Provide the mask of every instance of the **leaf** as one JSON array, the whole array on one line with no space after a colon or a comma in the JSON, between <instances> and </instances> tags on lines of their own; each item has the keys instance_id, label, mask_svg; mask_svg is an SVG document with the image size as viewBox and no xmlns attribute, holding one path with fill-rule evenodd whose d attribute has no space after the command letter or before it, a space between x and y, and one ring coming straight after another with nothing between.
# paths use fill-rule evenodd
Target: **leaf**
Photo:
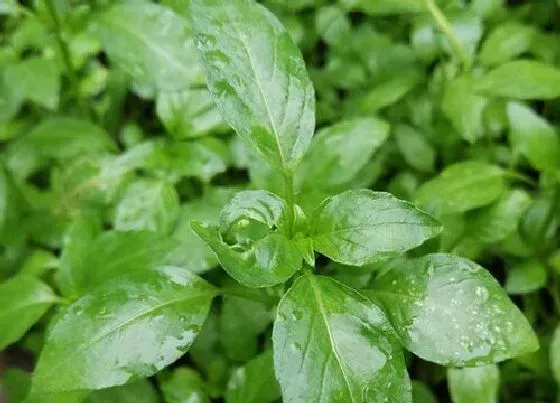
<instances>
[{"instance_id":1,"label":"leaf","mask_svg":"<svg viewBox=\"0 0 560 403\"><path fill-rule=\"evenodd\" d=\"M510 130L509 139L514 152L524 155L538 171L554 174L560 173L560 138L555 127L538 115L530 108L515 102L509 102L507 108L507 112L510 125Z\"/></svg>"},{"instance_id":2,"label":"leaf","mask_svg":"<svg viewBox=\"0 0 560 403\"><path fill-rule=\"evenodd\" d=\"M6 402L17 403L23 402L30 389L31 383L31 378L29 373L20 369L14 368L9 368L3 372L0 381L1 388L3 394L1 396L6 399Z\"/></svg>"},{"instance_id":3,"label":"leaf","mask_svg":"<svg viewBox=\"0 0 560 403\"><path fill-rule=\"evenodd\" d=\"M279 305L273 333L274 363L277 378L281 386L284 402L314 401L319 402L364 402L379 401L412 402L410 385L399 343L394 338L392 329L382 311L356 291L330 278L307 273L298 279L283 297Z\"/></svg>"},{"instance_id":4,"label":"leaf","mask_svg":"<svg viewBox=\"0 0 560 403\"><path fill-rule=\"evenodd\" d=\"M553 336L550 346L550 363L553 374L555 379L558 384L560 384L560 325L558 325L555 330Z\"/></svg>"},{"instance_id":5,"label":"leaf","mask_svg":"<svg viewBox=\"0 0 560 403\"><path fill-rule=\"evenodd\" d=\"M375 192L368 190L351 190L328 198L317 208L311 220L310 231L315 249L334 260L347 265L361 266L386 257L395 255L418 246L427 240L438 235L442 228L438 221L427 214L415 208L412 204L400 200L387 193Z\"/></svg>"},{"instance_id":6,"label":"leaf","mask_svg":"<svg viewBox=\"0 0 560 403\"><path fill-rule=\"evenodd\" d=\"M67 117L44 119L38 126L34 127L24 140L34 147L42 157L61 161L74 159L86 155L98 155L110 152L116 150L116 146L113 141L102 128L93 124L86 120Z\"/></svg>"},{"instance_id":7,"label":"leaf","mask_svg":"<svg viewBox=\"0 0 560 403\"><path fill-rule=\"evenodd\" d=\"M560 70L541 62L528 60L516 60L502 65L491 71L481 78L475 85L476 91L484 95L499 97L530 100L535 99L553 99L560 96Z\"/></svg>"},{"instance_id":8,"label":"leaf","mask_svg":"<svg viewBox=\"0 0 560 403\"><path fill-rule=\"evenodd\" d=\"M78 300L60 313L52 322L33 379L33 388L38 391L56 392L86 389L100 389L122 385L136 378L148 377L175 361L187 351L202 326L215 292L213 288L188 270L169 266L165 266L156 271L143 272L109 281Z\"/></svg>"},{"instance_id":9,"label":"leaf","mask_svg":"<svg viewBox=\"0 0 560 403\"><path fill-rule=\"evenodd\" d=\"M416 193L416 203L432 212L443 214L460 213L487 205L500 198L505 190L504 173L500 167L477 161L465 161L448 166L437 176L419 187Z\"/></svg>"},{"instance_id":10,"label":"leaf","mask_svg":"<svg viewBox=\"0 0 560 403\"><path fill-rule=\"evenodd\" d=\"M224 118L239 134L245 142L255 147L272 163L284 168L294 167L304 154L311 140L315 124L315 105L313 85L306 71L304 61L297 47L276 17L265 8L251 0L233 0L226 3L216 0L195 0L190 4L196 43L204 65L209 88Z\"/></svg>"},{"instance_id":11,"label":"leaf","mask_svg":"<svg viewBox=\"0 0 560 403\"><path fill-rule=\"evenodd\" d=\"M524 53L530 50L531 45L535 39L537 32L533 26L521 24L517 22L504 22L493 29L484 42L480 51L479 60L481 64L488 66L498 65L507 62Z\"/></svg>"},{"instance_id":12,"label":"leaf","mask_svg":"<svg viewBox=\"0 0 560 403\"><path fill-rule=\"evenodd\" d=\"M183 91L163 91L158 94L156 105L156 114L164 125L169 135L176 139L184 139L203 136L217 130L223 130L223 122L221 117L208 90L206 89L192 89Z\"/></svg>"},{"instance_id":13,"label":"leaf","mask_svg":"<svg viewBox=\"0 0 560 403\"><path fill-rule=\"evenodd\" d=\"M273 355L271 350L268 350L248 362L245 366L235 369L232 373L227 386L226 402L230 403L258 403L275 401L281 397L280 387L275 377L274 368Z\"/></svg>"},{"instance_id":14,"label":"leaf","mask_svg":"<svg viewBox=\"0 0 560 403\"><path fill-rule=\"evenodd\" d=\"M375 16L377 15L394 14L418 12L424 11L424 7L423 4L415 0L393 0L381 2L371 2L367 0L339 0L344 7L349 10L361 11L367 14Z\"/></svg>"},{"instance_id":15,"label":"leaf","mask_svg":"<svg viewBox=\"0 0 560 403\"><path fill-rule=\"evenodd\" d=\"M412 401L415 403L438 403L434 395L428 386L424 383L420 381L414 380L412 382L412 397L413 397Z\"/></svg>"},{"instance_id":16,"label":"leaf","mask_svg":"<svg viewBox=\"0 0 560 403\"><path fill-rule=\"evenodd\" d=\"M201 76L201 68L197 58L191 31L187 21L168 8L155 4L145 2L139 5L131 3L114 5L99 15L94 27L95 33L112 61L130 75L138 85L160 90L171 91L185 90Z\"/></svg>"},{"instance_id":17,"label":"leaf","mask_svg":"<svg viewBox=\"0 0 560 403\"><path fill-rule=\"evenodd\" d=\"M389 125L384 121L374 118L356 118L340 122L318 132L312 141L308 152L303 159L296 172L295 182L297 188L314 188L331 189L345 184L351 181L369 161L374 152L387 140L389 133Z\"/></svg>"},{"instance_id":18,"label":"leaf","mask_svg":"<svg viewBox=\"0 0 560 403\"><path fill-rule=\"evenodd\" d=\"M498 367L494 364L471 368L463 368L459 369L451 368L447 369L448 384L453 403L470 403L474 402L487 403L494 403L498 402L498 394L500 382L500 373Z\"/></svg>"},{"instance_id":19,"label":"leaf","mask_svg":"<svg viewBox=\"0 0 560 403\"><path fill-rule=\"evenodd\" d=\"M474 93L473 88L473 79L469 76L464 75L448 83L445 87L442 103L442 110L451 122L454 127L464 139L472 143L483 137L485 131L483 123L483 113L488 103L487 99Z\"/></svg>"},{"instance_id":20,"label":"leaf","mask_svg":"<svg viewBox=\"0 0 560 403\"><path fill-rule=\"evenodd\" d=\"M537 291L546 285L547 275L547 269L537 260L528 260L528 261L517 264L508 269L505 287L507 293L513 295L526 294Z\"/></svg>"},{"instance_id":21,"label":"leaf","mask_svg":"<svg viewBox=\"0 0 560 403\"><path fill-rule=\"evenodd\" d=\"M447 254L433 254L410 260L400 260L373 282L374 287L369 295L382 302L385 310L407 349L425 360L449 366L473 366L489 363L494 363L538 350L539 345L537 338L526 319L516 306L512 303L498 283L487 271L470 260Z\"/></svg>"},{"instance_id":22,"label":"leaf","mask_svg":"<svg viewBox=\"0 0 560 403\"><path fill-rule=\"evenodd\" d=\"M394 133L398 149L403 156L406 162L413 168L423 172L433 172L435 167L436 154L434 149L423 134L412 127L402 124L400 124L394 128Z\"/></svg>"},{"instance_id":23,"label":"leaf","mask_svg":"<svg viewBox=\"0 0 560 403\"><path fill-rule=\"evenodd\" d=\"M49 287L33 277L23 276L17 276L0 284L0 306L3 307L0 313L0 351L4 350L5 347L19 340L47 311L51 306L59 300Z\"/></svg>"},{"instance_id":24,"label":"leaf","mask_svg":"<svg viewBox=\"0 0 560 403\"><path fill-rule=\"evenodd\" d=\"M156 390L148 380L144 379L120 386L94 391L85 401L85 403L158 403L158 398Z\"/></svg>"},{"instance_id":25,"label":"leaf","mask_svg":"<svg viewBox=\"0 0 560 403\"><path fill-rule=\"evenodd\" d=\"M166 403L183 403L187 402L200 403L211 403L204 389L203 381L197 372L190 368L181 367L176 369L168 376L163 377L159 384Z\"/></svg>"},{"instance_id":26,"label":"leaf","mask_svg":"<svg viewBox=\"0 0 560 403\"><path fill-rule=\"evenodd\" d=\"M163 181L158 181L147 179L138 179L128 185L123 196L116 206L114 226L117 231L152 231L164 234L168 233L174 226L179 212L179 198L173 186Z\"/></svg>"},{"instance_id":27,"label":"leaf","mask_svg":"<svg viewBox=\"0 0 560 403\"><path fill-rule=\"evenodd\" d=\"M203 221L211 225L217 225L219 222L219 214L223 207L235 194L237 190L232 188L212 188L200 198L182 205L177 224L172 234L172 238L179 242L173 251L175 262L195 273L202 273L218 265L218 261L211 249L196 234L191 228L190 221L197 220Z\"/></svg>"}]
</instances>

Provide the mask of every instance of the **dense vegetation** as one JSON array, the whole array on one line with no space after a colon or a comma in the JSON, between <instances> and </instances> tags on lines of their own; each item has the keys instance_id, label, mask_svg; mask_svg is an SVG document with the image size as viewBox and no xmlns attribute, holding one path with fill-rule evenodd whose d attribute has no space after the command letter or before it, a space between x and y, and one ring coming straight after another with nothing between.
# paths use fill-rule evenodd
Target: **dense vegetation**
<instances>
[{"instance_id":1,"label":"dense vegetation","mask_svg":"<svg viewBox=\"0 0 560 403\"><path fill-rule=\"evenodd\" d=\"M554 0L518 2L499 0L265 0L119 0L0 0L0 397L14 403L141 402L370 402L423 403L560 402L560 136L560 5Z\"/></svg>"}]
</instances>

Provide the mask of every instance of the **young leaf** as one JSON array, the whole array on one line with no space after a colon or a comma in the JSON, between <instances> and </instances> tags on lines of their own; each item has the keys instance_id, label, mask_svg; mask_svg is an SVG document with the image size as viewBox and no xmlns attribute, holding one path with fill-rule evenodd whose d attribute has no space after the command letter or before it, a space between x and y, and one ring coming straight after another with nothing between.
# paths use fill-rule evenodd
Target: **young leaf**
<instances>
[{"instance_id":1,"label":"young leaf","mask_svg":"<svg viewBox=\"0 0 560 403\"><path fill-rule=\"evenodd\" d=\"M538 340L526 319L516 306L512 303L498 283L486 270L469 260L447 254L434 254L415 259L398 261L374 282L374 288L370 294L383 303L389 317L407 349L425 360L449 366L470 366L498 362L537 350L539 346Z\"/></svg>"},{"instance_id":2,"label":"young leaf","mask_svg":"<svg viewBox=\"0 0 560 403\"><path fill-rule=\"evenodd\" d=\"M49 287L33 277L23 276L16 276L5 282L0 284L0 306L3 307L0 313L0 352L7 346L19 340L45 313L58 299Z\"/></svg>"},{"instance_id":3,"label":"young leaf","mask_svg":"<svg viewBox=\"0 0 560 403\"><path fill-rule=\"evenodd\" d=\"M546 285L547 275L547 269L537 260L528 260L528 261L515 265L508 269L505 288L508 293L513 295L526 294L536 291Z\"/></svg>"},{"instance_id":4,"label":"young leaf","mask_svg":"<svg viewBox=\"0 0 560 403\"><path fill-rule=\"evenodd\" d=\"M64 310L53 320L34 375L33 388L38 391L57 392L85 389L99 389L122 385L133 379L151 376L177 359L187 351L202 326L215 292L210 285L185 269L165 265L157 270L143 272L110 281L81 298Z\"/></svg>"},{"instance_id":5,"label":"young leaf","mask_svg":"<svg viewBox=\"0 0 560 403\"><path fill-rule=\"evenodd\" d=\"M279 305L273 333L275 374L281 386L284 402L312 401L319 402L364 402L379 401L412 402L410 386L404 360L399 344L394 338L392 329L382 311L356 291L330 278L307 273L298 279L283 297Z\"/></svg>"},{"instance_id":6,"label":"young leaf","mask_svg":"<svg viewBox=\"0 0 560 403\"><path fill-rule=\"evenodd\" d=\"M442 228L439 222L427 214L415 208L412 204L400 200L387 193L375 192L368 190L351 190L328 198L320 205L313 215L310 226L310 231L315 249L332 259L344 264L358 266L367 264L379 259L394 255L419 246L425 241L438 235Z\"/></svg>"},{"instance_id":7,"label":"young leaf","mask_svg":"<svg viewBox=\"0 0 560 403\"><path fill-rule=\"evenodd\" d=\"M134 78L135 82L142 86L146 86L153 90L156 89L170 91L186 90L197 79L201 76L201 68L198 62L191 32L186 20L181 17L171 10L163 6L146 2L139 4L116 4L109 8L98 16L95 31L110 59Z\"/></svg>"},{"instance_id":8,"label":"young leaf","mask_svg":"<svg viewBox=\"0 0 560 403\"><path fill-rule=\"evenodd\" d=\"M147 380L143 379L124 385L96 391L90 394L84 403L159 403L157 392L151 383Z\"/></svg>"},{"instance_id":9,"label":"young leaf","mask_svg":"<svg viewBox=\"0 0 560 403\"><path fill-rule=\"evenodd\" d=\"M498 402L498 395L500 380L500 375L498 367L494 364L470 368L463 368L459 369L451 368L447 369L448 385L453 403L494 403Z\"/></svg>"},{"instance_id":10,"label":"young leaf","mask_svg":"<svg viewBox=\"0 0 560 403\"><path fill-rule=\"evenodd\" d=\"M560 138L555 127L539 116L530 108L520 103L514 102L510 102L507 107L507 113L510 125L510 142L514 152L524 155L535 168L542 172L554 174L560 173Z\"/></svg>"},{"instance_id":11,"label":"young leaf","mask_svg":"<svg viewBox=\"0 0 560 403\"><path fill-rule=\"evenodd\" d=\"M412 401L415 403L438 403L433 393L427 385L421 381L413 380L412 383L412 397L413 397Z\"/></svg>"},{"instance_id":12,"label":"young leaf","mask_svg":"<svg viewBox=\"0 0 560 403\"><path fill-rule=\"evenodd\" d=\"M318 132L311 143L309 150L296 171L295 183L297 188L316 188L331 189L346 184L352 180L369 161L373 153L387 140L389 133L389 125L384 121L374 118L357 118L341 122Z\"/></svg>"},{"instance_id":13,"label":"young leaf","mask_svg":"<svg viewBox=\"0 0 560 403\"><path fill-rule=\"evenodd\" d=\"M168 233L175 224L179 211L179 198L173 186L163 181L158 181L147 179L139 179L129 184L126 189L123 196L116 206L114 228L119 231L152 231L164 234Z\"/></svg>"},{"instance_id":14,"label":"young leaf","mask_svg":"<svg viewBox=\"0 0 560 403\"><path fill-rule=\"evenodd\" d=\"M176 369L168 376L161 377L160 386L162 392L166 403L184 403L188 402L197 403L211 403L205 391L203 381L197 372L190 368L181 367Z\"/></svg>"},{"instance_id":15,"label":"young leaf","mask_svg":"<svg viewBox=\"0 0 560 403\"><path fill-rule=\"evenodd\" d=\"M536 36L537 32L533 26L521 24L517 22L505 22L492 30L483 44L479 56L479 60L482 64L487 66L498 65L509 61L529 50Z\"/></svg>"},{"instance_id":16,"label":"young leaf","mask_svg":"<svg viewBox=\"0 0 560 403\"><path fill-rule=\"evenodd\" d=\"M315 105L313 85L306 71L303 59L297 47L275 16L265 8L252 0L235 0L224 2L217 0L193 0L191 8L195 40L205 68L209 88L224 118L246 142L257 148L272 163L287 169L293 167L306 151L314 131L315 119Z\"/></svg>"},{"instance_id":17,"label":"young leaf","mask_svg":"<svg viewBox=\"0 0 560 403\"><path fill-rule=\"evenodd\" d=\"M550 365L554 376L557 383L560 385L560 324L555 329L550 347Z\"/></svg>"},{"instance_id":18,"label":"young leaf","mask_svg":"<svg viewBox=\"0 0 560 403\"><path fill-rule=\"evenodd\" d=\"M406 162L413 168L423 172L434 172L436 154L434 149L429 143L424 135L410 126L400 124L394 128L394 133L398 149L403 156Z\"/></svg>"},{"instance_id":19,"label":"young leaf","mask_svg":"<svg viewBox=\"0 0 560 403\"><path fill-rule=\"evenodd\" d=\"M553 99L560 96L560 70L541 62L528 60L517 60L502 65L491 71L480 79L475 85L477 92L485 95L499 97L530 100L533 99Z\"/></svg>"},{"instance_id":20,"label":"young leaf","mask_svg":"<svg viewBox=\"0 0 560 403\"><path fill-rule=\"evenodd\" d=\"M235 369L232 373L227 386L226 402L231 403L257 403L274 401L280 398L281 394L279 386L275 376L274 369L273 354L271 350L268 350L248 362L245 366Z\"/></svg>"},{"instance_id":21,"label":"young leaf","mask_svg":"<svg viewBox=\"0 0 560 403\"><path fill-rule=\"evenodd\" d=\"M500 197L505 190L504 172L497 166L475 161L466 161L449 166L436 177L420 186L416 193L416 203L430 211L443 214L459 213L489 204Z\"/></svg>"}]
</instances>

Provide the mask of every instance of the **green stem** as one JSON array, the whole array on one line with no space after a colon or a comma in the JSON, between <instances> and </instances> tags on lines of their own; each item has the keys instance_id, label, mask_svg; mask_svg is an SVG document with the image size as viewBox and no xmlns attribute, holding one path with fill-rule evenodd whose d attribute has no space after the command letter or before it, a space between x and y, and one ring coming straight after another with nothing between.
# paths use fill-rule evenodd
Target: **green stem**
<instances>
[{"instance_id":1,"label":"green stem","mask_svg":"<svg viewBox=\"0 0 560 403\"><path fill-rule=\"evenodd\" d=\"M295 210L294 212L295 204L295 198L293 180L293 171L285 169L284 173L285 185L285 198L288 205L288 235L291 239L293 237L295 221Z\"/></svg>"},{"instance_id":2,"label":"green stem","mask_svg":"<svg viewBox=\"0 0 560 403\"><path fill-rule=\"evenodd\" d=\"M436 24L448 40L455 54L462 63L465 71L469 71L471 67L471 63L467 53L451 25L443 13L437 5L434 0L423 0L424 4L426 8L432 16Z\"/></svg>"},{"instance_id":3,"label":"green stem","mask_svg":"<svg viewBox=\"0 0 560 403\"><path fill-rule=\"evenodd\" d=\"M254 289L243 288L233 287L228 287L219 289L219 294L224 296L228 296L239 297L263 303L269 305L271 305L276 302L276 298L272 296L264 295L258 290Z\"/></svg>"},{"instance_id":4,"label":"green stem","mask_svg":"<svg viewBox=\"0 0 560 403\"><path fill-rule=\"evenodd\" d=\"M67 70L73 94L78 104L83 115L92 118L93 116L87 105L80 95L79 88L79 83L77 75L72 65L70 51L62 35L62 29L59 17L53 4L53 0L46 0L45 2L50 15L54 24L56 40L57 40L62 56L63 61Z\"/></svg>"}]
</instances>

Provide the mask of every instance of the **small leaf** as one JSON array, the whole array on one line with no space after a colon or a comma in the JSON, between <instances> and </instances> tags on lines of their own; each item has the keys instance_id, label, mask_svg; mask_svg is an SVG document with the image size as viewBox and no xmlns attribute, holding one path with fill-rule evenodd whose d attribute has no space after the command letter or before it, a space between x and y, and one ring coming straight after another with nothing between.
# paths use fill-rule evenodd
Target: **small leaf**
<instances>
[{"instance_id":1,"label":"small leaf","mask_svg":"<svg viewBox=\"0 0 560 403\"><path fill-rule=\"evenodd\" d=\"M515 265L508 269L505 288L508 293L514 295L527 294L538 290L546 285L547 275L547 269L537 260L531 260Z\"/></svg>"},{"instance_id":2,"label":"small leaf","mask_svg":"<svg viewBox=\"0 0 560 403\"><path fill-rule=\"evenodd\" d=\"M275 401L281 397L280 387L275 377L274 368L273 355L271 350L268 350L248 362L245 366L235 369L231 375L227 387L226 401L229 403L258 403Z\"/></svg>"},{"instance_id":3,"label":"small leaf","mask_svg":"<svg viewBox=\"0 0 560 403\"><path fill-rule=\"evenodd\" d=\"M47 311L58 299L49 287L33 277L23 276L18 276L0 284L0 306L3 307L0 313L0 352L7 346L19 340Z\"/></svg>"},{"instance_id":4,"label":"small leaf","mask_svg":"<svg viewBox=\"0 0 560 403\"><path fill-rule=\"evenodd\" d=\"M438 403L433 393L429 387L424 383L420 381L414 380L412 382L412 393L413 399L411 400L415 403Z\"/></svg>"},{"instance_id":5,"label":"small leaf","mask_svg":"<svg viewBox=\"0 0 560 403\"><path fill-rule=\"evenodd\" d=\"M555 379L558 385L560 385L560 325L558 325L555 330L553 336L550 346L550 365Z\"/></svg>"},{"instance_id":6,"label":"small leaf","mask_svg":"<svg viewBox=\"0 0 560 403\"><path fill-rule=\"evenodd\" d=\"M176 369L168 376L161 377L160 386L162 392L166 403L185 403L189 402L196 403L211 403L205 391L203 381L197 372L190 368L181 367Z\"/></svg>"},{"instance_id":7,"label":"small leaf","mask_svg":"<svg viewBox=\"0 0 560 403\"><path fill-rule=\"evenodd\" d=\"M52 322L34 375L33 388L38 391L57 392L85 389L100 389L122 385L133 379L151 376L183 355L188 349L202 326L215 292L213 288L188 270L169 266L165 266L156 271L143 272L110 281L81 298L60 313Z\"/></svg>"},{"instance_id":8,"label":"small leaf","mask_svg":"<svg viewBox=\"0 0 560 403\"><path fill-rule=\"evenodd\" d=\"M410 260L399 260L373 283L374 287L370 294L383 303L391 321L399 334L406 348L423 359L449 366L471 366L498 362L535 351L539 348L538 339L526 319L516 306L512 303L498 283L486 270L469 260L447 254L433 254Z\"/></svg>"},{"instance_id":9,"label":"small leaf","mask_svg":"<svg viewBox=\"0 0 560 403\"><path fill-rule=\"evenodd\" d=\"M296 188L316 188L329 189L346 184L352 180L369 161L374 152L387 140L389 133L389 125L384 121L374 118L357 118L341 122L318 132L311 143L309 150L296 171Z\"/></svg>"},{"instance_id":10,"label":"small leaf","mask_svg":"<svg viewBox=\"0 0 560 403\"><path fill-rule=\"evenodd\" d=\"M453 403L470 403L474 402L481 403L494 403L498 402L498 396L500 381L500 375L498 367L494 364L470 368L463 368L459 369L451 368L447 370L448 384Z\"/></svg>"},{"instance_id":11,"label":"small leaf","mask_svg":"<svg viewBox=\"0 0 560 403\"><path fill-rule=\"evenodd\" d=\"M332 259L344 264L357 266L364 265L373 261L400 253L418 246L427 240L438 235L442 228L439 222L427 214L415 208L412 204L400 200L387 193L375 192L368 190L352 190L327 198L316 210L311 221L311 235L313 239L315 249Z\"/></svg>"},{"instance_id":12,"label":"small leaf","mask_svg":"<svg viewBox=\"0 0 560 403\"><path fill-rule=\"evenodd\" d=\"M84 403L157 403L159 402L156 390L151 383L147 380L142 379L122 386L119 386L106 389L95 391L86 399Z\"/></svg>"},{"instance_id":13,"label":"small leaf","mask_svg":"<svg viewBox=\"0 0 560 403\"><path fill-rule=\"evenodd\" d=\"M395 14L421 12L425 10L423 4L415 0L395 0L379 2L372 2L368 0L340 0L340 3L347 9L351 11L361 11L367 14L375 16L378 15Z\"/></svg>"},{"instance_id":14,"label":"small leaf","mask_svg":"<svg viewBox=\"0 0 560 403\"><path fill-rule=\"evenodd\" d=\"M491 71L480 79L476 85L476 91L484 95L508 98L532 100L533 99L553 99L560 96L560 70L541 62L528 60L517 60L502 65Z\"/></svg>"},{"instance_id":15,"label":"small leaf","mask_svg":"<svg viewBox=\"0 0 560 403\"><path fill-rule=\"evenodd\" d=\"M479 56L479 60L482 64L487 66L498 65L509 61L529 50L536 36L537 32L533 26L526 25L515 22L505 22L492 30L484 42Z\"/></svg>"},{"instance_id":16,"label":"small leaf","mask_svg":"<svg viewBox=\"0 0 560 403\"><path fill-rule=\"evenodd\" d=\"M428 141L425 135L412 127L402 124L400 124L394 128L394 133L398 149L403 156L406 162L413 168L423 172L434 172L436 154L434 148Z\"/></svg>"},{"instance_id":17,"label":"small leaf","mask_svg":"<svg viewBox=\"0 0 560 403\"><path fill-rule=\"evenodd\" d=\"M195 0L190 4L196 43L204 65L209 88L224 118L246 142L253 145L272 163L284 168L294 167L306 150L313 134L315 123L314 111L315 105L314 90L300 52L288 33L274 15L265 8L252 0L233 0L226 3L218 0Z\"/></svg>"},{"instance_id":18,"label":"small leaf","mask_svg":"<svg viewBox=\"0 0 560 403\"><path fill-rule=\"evenodd\" d=\"M275 374L281 386L284 401L289 402L366 402L377 401L412 402L410 386L404 360L399 344L394 338L392 329L382 311L356 291L328 277L316 276L308 273L296 280L280 302L273 333Z\"/></svg>"},{"instance_id":19,"label":"small leaf","mask_svg":"<svg viewBox=\"0 0 560 403\"><path fill-rule=\"evenodd\" d=\"M507 107L507 112L510 125L510 142L514 152L524 155L535 168L542 172L554 174L560 174L560 138L555 127L534 112L533 109L516 102L510 102Z\"/></svg>"},{"instance_id":20,"label":"small leaf","mask_svg":"<svg viewBox=\"0 0 560 403\"><path fill-rule=\"evenodd\" d=\"M158 181L147 179L138 179L127 186L122 197L116 206L114 228L119 231L152 231L164 234L168 233L175 224L179 211L179 198L173 186L163 181Z\"/></svg>"},{"instance_id":21,"label":"small leaf","mask_svg":"<svg viewBox=\"0 0 560 403\"><path fill-rule=\"evenodd\" d=\"M420 186L416 193L416 203L430 211L440 214L447 214L463 212L486 205L498 199L505 190L504 172L497 166L475 161L466 161L446 167L439 175Z\"/></svg>"},{"instance_id":22,"label":"small leaf","mask_svg":"<svg viewBox=\"0 0 560 403\"><path fill-rule=\"evenodd\" d=\"M134 78L135 82L139 85L148 87L152 90L156 89L170 91L186 90L197 79L201 76L201 68L198 62L190 28L187 21L168 8L155 4L144 2L140 4L118 4L114 5L98 16L94 29L105 50L112 61Z\"/></svg>"}]
</instances>

